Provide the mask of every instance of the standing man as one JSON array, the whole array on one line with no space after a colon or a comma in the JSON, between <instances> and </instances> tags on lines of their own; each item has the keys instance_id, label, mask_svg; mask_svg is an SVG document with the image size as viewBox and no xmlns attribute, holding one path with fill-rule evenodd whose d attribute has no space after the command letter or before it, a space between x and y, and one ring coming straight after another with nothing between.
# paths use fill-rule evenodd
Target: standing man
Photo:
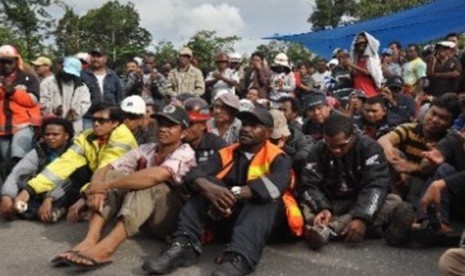
<instances>
[{"instance_id":1,"label":"standing man","mask_svg":"<svg viewBox=\"0 0 465 276\"><path fill-rule=\"evenodd\" d=\"M21 57L16 48L9 45L4 45L0 47L0 154L4 164L3 168L6 172L10 172L14 165L31 150L33 137L34 135L32 126L39 125L41 118L39 100L40 91L38 79L34 76L28 74L23 71L23 62Z\"/></svg>"},{"instance_id":2,"label":"standing man","mask_svg":"<svg viewBox=\"0 0 465 276\"><path fill-rule=\"evenodd\" d=\"M426 77L427 64L418 56L419 49L418 45L414 44L409 44L406 50L406 58L407 62L403 64L402 69L402 76L404 83L404 92L410 94L414 98L420 95L423 90L424 80Z\"/></svg>"},{"instance_id":3,"label":"standing man","mask_svg":"<svg viewBox=\"0 0 465 276\"><path fill-rule=\"evenodd\" d=\"M250 112L241 112L238 116L243 122L239 143L223 149L206 162L191 170L185 178L185 184L193 194L181 210L178 222L178 227L168 248L159 258L144 264L143 269L151 274L168 274L179 267L191 265L197 261L201 251L201 236L207 225L220 237L232 239L212 275L245 275L251 273L259 261L263 249L267 241L277 230L286 225L286 206L291 216L287 218L297 235L301 234L302 218L295 201L290 193L286 193L286 199L280 199L291 184L290 161L280 149L268 141L273 127L273 119L266 109L257 108Z\"/></svg>"},{"instance_id":4,"label":"standing man","mask_svg":"<svg viewBox=\"0 0 465 276\"><path fill-rule=\"evenodd\" d=\"M202 96L205 92L205 84L203 76L201 71L197 68L191 64L191 62L193 55L192 51L189 47L185 47L179 50L178 67L170 71L167 79L166 88L166 92L168 96L172 97L176 97L181 94L192 94L198 96Z\"/></svg>"},{"instance_id":5,"label":"standing man","mask_svg":"<svg viewBox=\"0 0 465 276\"><path fill-rule=\"evenodd\" d=\"M428 90L430 95L437 97L449 92L458 92L460 78L462 71L462 67L460 62L454 55L456 46L454 42L446 41L442 41L437 44L435 49L436 53L431 59L428 65L427 73L430 83Z\"/></svg>"},{"instance_id":6,"label":"standing man","mask_svg":"<svg viewBox=\"0 0 465 276\"><path fill-rule=\"evenodd\" d=\"M236 94L236 90L235 88L239 83L239 78L238 73L234 70L229 68L229 56L225 53L218 53L215 60L217 66L216 70L209 73L205 80L206 86L210 91L209 97L213 101L219 91L224 90L228 91L233 94Z\"/></svg>"},{"instance_id":7,"label":"standing man","mask_svg":"<svg viewBox=\"0 0 465 276\"><path fill-rule=\"evenodd\" d=\"M91 65L86 70L82 71L82 79L89 89L91 98L92 107L102 102L104 102L115 105L119 104L123 98L123 90L119 78L115 72L107 67L108 56L104 50L99 48L94 48L89 52ZM91 114L87 113L84 117L84 129L92 128Z\"/></svg>"},{"instance_id":8,"label":"standing man","mask_svg":"<svg viewBox=\"0 0 465 276\"><path fill-rule=\"evenodd\" d=\"M52 62L49 58L42 56L38 58L34 61L32 62L33 66L34 64L35 70L40 81L41 82L46 78L53 75L52 68Z\"/></svg>"}]
</instances>

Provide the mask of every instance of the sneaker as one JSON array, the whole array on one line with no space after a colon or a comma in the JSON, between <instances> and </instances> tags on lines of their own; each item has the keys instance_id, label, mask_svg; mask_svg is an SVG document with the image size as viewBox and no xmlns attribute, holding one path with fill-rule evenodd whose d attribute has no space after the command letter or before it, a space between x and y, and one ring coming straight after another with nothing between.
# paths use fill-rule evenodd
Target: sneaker
<instances>
[{"instance_id":1,"label":"sneaker","mask_svg":"<svg viewBox=\"0 0 465 276\"><path fill-rule=\"evenodd\" d=\"M411 227L415 219L415 213L411 206L407 203L403 202L394 209L391 216L391 220L385 232L385 240L389 246L398 247L406 245L410 242L411 234Z\"/></svg>"},{"instance_id":2,"label":"sneaker","mask_svg":"<svg viewBox=\"0 0 465 276\"><path fill-rule=\"evenodd\" d=\"M167 274L171 272L180 267L186 267L195 264L198 260L198 253L194 249L187 237L182 236L180 237L176 237L173 242L170 243L167 248L156 260L152 261L148 261L143 264L142 269L146 272L151 275L160 275Z\"/></svg>"},{"instance_id":3,"label":"sneaker","mask_svg":"<svg viewBox=\"0 0 465 276\"><path fill-rule=\"evenodd\" d=\"M246 275L252 272L252 270L248 264L245 258L241 254L234 252L226 252L223 257L219 260L219 264L216 269L212 272L211 276L239 276Z\"/></svg>"},{"instance_id":4,"label":"sneaker","mask_svg":"<svg viewBox=\"0 0 465 276\"><path fill-rule=\"evenodd\" d=\"M321 226L311 226L307 225L304 227L304 231L303 235L305 240L311 249L316 251L319 250L330 241L329 240L331 234L331 230L329 227L320 225Z\"/></svg>"}]
</instances>

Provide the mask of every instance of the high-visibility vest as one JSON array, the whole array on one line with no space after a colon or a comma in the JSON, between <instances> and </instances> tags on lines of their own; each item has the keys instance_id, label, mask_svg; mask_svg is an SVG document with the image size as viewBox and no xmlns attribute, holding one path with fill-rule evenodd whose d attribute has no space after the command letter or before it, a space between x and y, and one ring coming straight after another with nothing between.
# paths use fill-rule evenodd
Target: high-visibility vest
<instances>
[{"instance_id":1,"label":"high-visibility vest","mask_svg":"<svg viewBox=\"0 0 465 276\"><path fill-rule=\"evenodd\" d=\"M268 140L263 147L254 155L249 166L247 174L247 182L251 181L268 174L270 170L270 166L276 157L284 153L282 150L270 142ZM302 234L304 222L302 214L298 206L297 202L292 193L292 190L294 186L294 176L291 170L291 180L289 184L289 188L285 191L282 197L286 212L289 228L295 236L301 236ZM229 172L232 169L234 160L233 152L240 146L237 143L222 149L219 152L222 164L222 168L216 176L219 179L223 179Z\"/></svg>"}]
</instances>

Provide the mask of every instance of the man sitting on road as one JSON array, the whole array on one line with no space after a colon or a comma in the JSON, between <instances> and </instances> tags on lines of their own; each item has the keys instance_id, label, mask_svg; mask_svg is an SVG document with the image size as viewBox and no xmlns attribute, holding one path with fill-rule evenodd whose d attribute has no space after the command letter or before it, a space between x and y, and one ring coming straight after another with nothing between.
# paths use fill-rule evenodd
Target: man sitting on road
<instances>
[{"instance_id":1,"label":"man sitting on road","mask_svg":"<svg viewBox=\"0 0 465 276\"><path fill-rule=\"evenodd\" d=\"M133 236L146 221L153 230L156 236L163 238L175 229L175 224L178 213L182 206L180 190L183 176L196 164L194 152L190 146L182 142L189 124L187 112L182 108L167 104L162 112L155 115L158 123L158 144L152 143L142 145L124 155L119 159L96 171L86 192L88 196L88 205L93 211L86 237L71 250L57 256L54 260L56 262L64 260L86 269L95 269L112 261L112 256L120 245L129 237ZM116 217L116 224L107 236L102 237L104 226L112 217ZM110 179L110 172L122 173L127 175Z\"/></svg>"},{"instance_id":2,"label":"man sitting on road","mask_svg":"<svg viewBox=\"0 0 465 276\"><path fill-rule=\"evenodd\" d=\"M116 106L103 103L94 106L91 110L93 124L93 128L85 131L76 138L72 146L64 153L47 166L40 174L28 181L28 185L15 197L15 206L18 206L38 196L45 194L50 198L44 199L49 203L43 215L43 221L52 221L52 202L56 202L64 197L69 198L63 207L68 207L80 198L80 189L89 182L94 171L99 168L103 167L117 159L125 153L137 146L136 140L130 131L125 125L121 123L121 110Z\"/></svg>"},{"instance_id":3,"label":"man sitting on road","mask_svg":"<svg viewBox=\"0 0 465 276\"><path fill-rule=\"evenodd\" d=\"M359 243L371 232L379 235L382 228L386 227L385 238L388 244L394 246L400 246L408 241L410 227L414 218L414 211L396 195L388 194L389 182L389 167L381 147L373 139L354 133L354 127L350 119L341 115L336 115L326 121L324 129L324 138L313 147L309 155L302 175L298 195L305 219L304 238L312 249L317 250L329 242L330 236L344 237L347 242Z\"/></svg>"},{"instance_id":4,"label":"man sitting on road","mask_svg":"<svg viewBox=\"0 0 465 276\"><path fill-rule=\"evenodd\" d=\"M250 112L239 112L238 117L243 123L239 137L239 142L221 150L211 158L190 171L185 179L186 186L192 191L193 195L182 208L178 222L178 227L168 248L162 255L153 261L144 264L143 269L150 274L167 274L179 267L191 265L197 261L201 251L201 237L207 225L218 236L231 240L217 268L211 275L245 275L251 273L259 261L263 248L270 237L276 237L285 224L286 206L289 215L288 219L296 235L301 234L302 218L295 201L290 193L286 192L291 182L290 161L279 148L267 141L273 128L273 119L266 109L258 107ZM284 194L283 201L279 198Z\"/></svg>"},{"instance_id":5,"label":"man sitting on road","mask_svg":"<svg viewBox=\"0 0 465 276\"><path fill-rule=\"evenodd\" d=\"M36 144L34 148L22 159L18 163L13 169L3 184L2 189L1 214L5 219L14 219L16 212L13 202L19 191L26 187L29 180L39 173L49 164L67 150L72 143L72 139L74 135L73 124L68 120L61 118L49 118L43 121L41 128L41 133L42 141ZM29 203L29 207L27 211L20 216L27 218L38 218L43 221L47 220L46 214L53 198L46 195L44 202L42 197L35 198ZM61 207L59 202L53 202L54 209L58 209Z\"/></svg>"}]
</instances>

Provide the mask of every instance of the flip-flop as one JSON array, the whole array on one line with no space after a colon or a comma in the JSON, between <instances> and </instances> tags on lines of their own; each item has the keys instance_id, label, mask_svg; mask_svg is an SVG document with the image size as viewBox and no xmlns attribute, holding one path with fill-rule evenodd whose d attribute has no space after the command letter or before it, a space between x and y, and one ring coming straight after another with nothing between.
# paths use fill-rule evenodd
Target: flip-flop
<instances>
[{"instance_id":1,"label":"flip-flop","mask_svg":"<svg viewBox=\"0 0 465 276\"><path fill-rule=\"evenodd\" d=\"M73 262L72 262L64 256L60 256L58 255L51 260L52 265L55 267L67 267L73 265ZM63 255L70 254L75 255L79 253L79 251L73 250L69 250L65 252L64 251Z\"/></svg>"},{"instance_id":2,"label":"flip-flop","mask_svg":"<svg viewBox=\"0 0 465 276\"><path fill-rule=\"evenodd\" d=\"M91 263L91 265L69 261L72 265L76 267L75 273L76 272L80 272L78 273L90 271L102 268L112 263L114 261L111 261L99 262L92 258L76 253L75 257L76 256Z\"/></svg>"}]
</instances>

